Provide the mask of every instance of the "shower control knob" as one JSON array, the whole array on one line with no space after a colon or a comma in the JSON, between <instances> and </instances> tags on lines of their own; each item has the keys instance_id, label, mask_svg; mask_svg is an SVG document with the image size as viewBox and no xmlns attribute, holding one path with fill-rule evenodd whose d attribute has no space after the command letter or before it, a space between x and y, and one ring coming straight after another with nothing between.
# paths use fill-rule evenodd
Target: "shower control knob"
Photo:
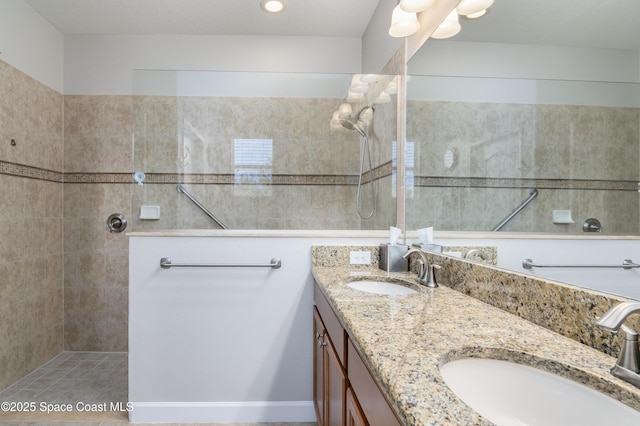
<instances>
[{"instance_id":1,"label":"shower control knob","mask_svg":"<svg viewBox=\"0 0 640 426\"><path fill-rule=\"evenodd\" d=\"M583 232L602 232L602 226L599 220L594 218L590 218L586 219L582 226Z\"/></svg>"},{"instance_id":2,"label":"shower control knob","mask_svg":"<svg viewBox=\"0 0 640 426\"><path fill-rule=\"evenodd\" d=\"M118 233L122 232L126 229L127 223L127 219L123 214L119 213L114 213L108 217L107 222L107 227L111 233Z\"/></svg>"}]
</instances>

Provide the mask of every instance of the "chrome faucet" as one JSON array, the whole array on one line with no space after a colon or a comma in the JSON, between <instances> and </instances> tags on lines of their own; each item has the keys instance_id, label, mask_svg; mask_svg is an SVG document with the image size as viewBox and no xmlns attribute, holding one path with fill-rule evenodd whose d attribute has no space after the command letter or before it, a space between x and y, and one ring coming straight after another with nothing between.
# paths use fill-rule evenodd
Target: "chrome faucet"
<instances>
[{"instance_id":1,"label":"chrome faucet","mask_svg":"<svg viewBox=\"0 0 640 426\"><path fill-rule=\"evenodd\" d=\"M483 251L479 249L470 249L464 256L465 259L471 259L475 256L477 256L486 261L488 258L487 254Z\"/></svg>"},{"instance_id":2,"label":"chrome faucet","mask_svg":"<svg viewBox=\"0 0 640 426\"><path fill-rule=\"evenodd\" d=\"M416 282L432 288L438 287L435 278L432 266L430 266L427 258L425 252L419 249L413 248L407 251L402 257L406 260L411 254L416 253L419 255L418 264L419 265L417 279L416 277ZM437 265L433 265L434 267Z\"/></svg>"},{"instance_id":3,"label":"chrome faucet","mask_svg":"<svg viewBox=\"0 0 640 426\"><path fill-rule=\"evenodd\" d=\"M640 350L638 342L638 333L631 328L623 324L627 317L632 314L640 312L640 302L623 302L610 309L601 317L596 320L596 324L605 329L612 332L616 332L621 329L624 333L622 347L616 364L611 370L612 375L630 383L636 387L640 387Z\"/></svg>"}]
</instances>

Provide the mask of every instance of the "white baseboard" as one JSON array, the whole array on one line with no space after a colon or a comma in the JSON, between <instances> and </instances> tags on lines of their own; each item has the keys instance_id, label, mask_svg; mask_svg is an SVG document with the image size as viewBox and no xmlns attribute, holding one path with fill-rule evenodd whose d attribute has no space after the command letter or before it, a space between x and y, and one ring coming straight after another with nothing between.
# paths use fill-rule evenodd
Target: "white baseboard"
<instances>
[{"instance_id":1,"label":"white baseboard","mask_svg":"<svg viewBox=\"0 0 640 426\"><path fill-rule=\"evenodd\" d=\"M210 423L297 422L314 422L316 419L313 401L242 401L240 402L133 402L131 411L129 413L129 421L133 423Z\"/></svg>"}]
</instances>

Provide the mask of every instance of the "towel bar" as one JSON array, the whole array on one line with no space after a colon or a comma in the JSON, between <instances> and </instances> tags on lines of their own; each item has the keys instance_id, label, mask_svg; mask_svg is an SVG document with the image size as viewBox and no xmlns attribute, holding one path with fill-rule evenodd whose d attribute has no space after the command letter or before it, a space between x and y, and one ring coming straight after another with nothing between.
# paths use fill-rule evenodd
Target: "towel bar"
<instances>
[{"instance_id":1,"label":"towel bar","mask_svg":"<svg viewBox=\"0 0 640 426\"><path fill-rule=\"evenodd\" d=\"M640 264L637 264L630 259L625 259L621 265L585 265L563 265L559 264L553 265L547 265L537 264L532 261L532 259L524 259L522 263L523 268L527 269L538 268L620 268L627 269L640 268Z\"/></svg>"},{"instance_id":2,"label":"towel bar","mask_svg":"<svg viewBox=\"0 0 640 426\"><path fill-rule=\"evenodd\" d=\"M271 264L172 264L171 259L166 257L160 258L160 267L163 269L169 269L173 267L202 267L225 268L230 268L237 267L248 268L269 267L275 269L279 269L282 265L281 260L276 258L271 259Z\"/></svg>"}]
</instances>

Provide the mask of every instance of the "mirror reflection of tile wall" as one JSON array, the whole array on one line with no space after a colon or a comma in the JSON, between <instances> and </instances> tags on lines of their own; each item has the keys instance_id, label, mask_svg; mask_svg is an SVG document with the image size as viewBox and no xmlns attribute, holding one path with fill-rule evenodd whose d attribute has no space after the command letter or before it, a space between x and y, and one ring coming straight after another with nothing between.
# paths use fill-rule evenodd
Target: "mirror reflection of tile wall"
<instances>
[{"instance_id":1,"label":"mirror reflection of tile wall","mask_svg":"<svg viewBox=\"0 0 640 426\"><path fill-rule=\"evenodd\" d=\"M589 217L599 218L605 232L639 233L638 196L640 134L640 108L627 107L431 101L408 101L408 141L415 151L414 189L407 198L407 221L409 230L431 225L440 230L490 231L514 209L528 197L531 188L538 188L539 196L505 227L503 231L569 233L582 232L582 222ZM574 223L561 224L553 223L553 210L571 210Z\"/></svg>"}]
</instances>

